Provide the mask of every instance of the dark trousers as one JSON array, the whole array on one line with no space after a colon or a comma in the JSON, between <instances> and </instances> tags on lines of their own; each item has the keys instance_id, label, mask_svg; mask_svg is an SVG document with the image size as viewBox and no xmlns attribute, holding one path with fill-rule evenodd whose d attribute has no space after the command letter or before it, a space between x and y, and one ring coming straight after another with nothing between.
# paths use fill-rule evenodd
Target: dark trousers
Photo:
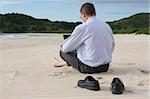
<instances>
[{"instance_id":1,"label":"dark trousers","mask_svg":"<svg viewBox=\"0 0 150 99\"><path fill-rule=\"evenodd\" d=\"M60 51L60 57L65 61L66 61L69 66L74 66L72 67L78 70L82 73L94 73L107 72L107 71L109 67L109 63L107 64L101 65L97 67L91 67L83 63L77 58L77 54L76 51L71 52L67 53L62 53L64 52Z\"/></svg>"}]
</instances>

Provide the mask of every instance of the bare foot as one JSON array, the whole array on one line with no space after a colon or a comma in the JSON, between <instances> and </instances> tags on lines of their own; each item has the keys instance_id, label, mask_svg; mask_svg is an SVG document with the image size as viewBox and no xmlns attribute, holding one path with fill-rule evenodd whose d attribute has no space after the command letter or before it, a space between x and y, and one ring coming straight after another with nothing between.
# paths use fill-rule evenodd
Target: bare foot
<instances>
[{"instance_id":1,"label":"bare foot","mask_svg":"<svg viewBox=\"0 0 150 99\"><path fill-rule=\"evenodd\" d=\"M63 61L58 59L55 57L56 63L55 62L54 67L62 67L67 65L67 63Z\"/></svg>"},{"instance_id":2,"label":"bare foot","mask_svg":"<svg viewBox=\"0 0 150 99\"><path fill-rule=\"evenodd\" d=\"M59 61L55 63L54 66L55 67L60 67L67 66L67 63L66 63L62 61Z\"/></svg>"}]
</instances>

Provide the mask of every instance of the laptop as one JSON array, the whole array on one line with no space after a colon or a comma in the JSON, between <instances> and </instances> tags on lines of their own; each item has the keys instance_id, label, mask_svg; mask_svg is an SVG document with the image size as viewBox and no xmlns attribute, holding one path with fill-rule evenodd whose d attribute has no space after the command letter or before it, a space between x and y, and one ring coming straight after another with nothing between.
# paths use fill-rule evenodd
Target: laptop
<instances>
[{"instance_id":1,"label":"laptop","mask_svg":"<svg viewBox=\"0 0 150 99\"><path fill-rule=\"evenodd\" d=\"M63 36L64 40L68 38L70 35L68 34L64 35Z\"/></svg>"}]
</instances>

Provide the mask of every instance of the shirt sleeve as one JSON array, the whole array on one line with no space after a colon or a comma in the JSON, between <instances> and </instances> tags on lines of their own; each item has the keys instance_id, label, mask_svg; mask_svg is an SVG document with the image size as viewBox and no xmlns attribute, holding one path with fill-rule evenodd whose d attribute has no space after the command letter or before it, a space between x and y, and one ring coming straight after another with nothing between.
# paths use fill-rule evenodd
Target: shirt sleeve
<instances>
[{"instance_id":1,"label":"shirt sleeve","mask_svg":"<svg viewBox=\"0 0 150 99\"><path fill-rule=\"evenodd\" d=\"M72 33L71 36L64 40L60 47L60 50L65 53L74 51L75 50L83 43L86 38L86 29L85 25L81 24L82 25L77 26Z\"/></svg>"},{"instance_id":2,"label":"shirt sleeve","mask_svg":"<svg viewBox=\"0 0 150 99\"><path fill-rule=\"evenodd\" d=\"M109 24L107 24L108 28L109 33L110 32L112 39L112 53L114 50L115 46L115 42L112 29Z\"/></svg>"},{"instance_id":3,"label":"shirt sleeve","mask_svg":"<svg viewBox=\"0 0 150 99\"><path fill-rule=\"evenodd\" d=\"M112 29L111 28L110 26L112 40L112 53L114 50L115 46L115 42Z\"/></svg>"}]
</instances>

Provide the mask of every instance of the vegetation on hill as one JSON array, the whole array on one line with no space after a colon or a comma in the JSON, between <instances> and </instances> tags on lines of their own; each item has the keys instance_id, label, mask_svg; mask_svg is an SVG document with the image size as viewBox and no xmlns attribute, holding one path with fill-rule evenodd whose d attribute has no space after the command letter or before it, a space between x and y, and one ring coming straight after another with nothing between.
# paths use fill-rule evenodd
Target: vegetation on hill
<instances>
[{"instance_id":1,"label":"vegetation on hill","mask_svg":"<svg viewBox=\"0 0 150 99\"><path fill-rule=\"evenodd\" d=\"M41 33L69 33L73 31L74 27L80 24L82 23L80 22L73 23L73 22L55 21L53 22L47 19L37 19L30 16L29 16L22 14L13 13L11 14L0 14L0 28L1 33ZM108 22L108 24L110 24L112 28L114 33L117 34L129 34L133 33L138 34L149 34L149 17L150 13L138 13L140 14L136 14L127 18L124 18L120 20L112 22Z\"/></svg>"},{"instance_id":2,"label":"vegetation on hill","mask_svg":"<svg viewBox=\"0 0 150 99\"><path fill-rule=\"evenodd\" d=\"M112 22L109 22L109 24L110 24L112 28L114 33L121 34L128 34L132 33L139 34L149 34L149 28L150 28L149 24L150 20L149 19L150 13L138 13L140 14L136 14L127 18L124 18L120 20Z\"/></svg>"},{"instance_id":3,"label":"vegetation on hill","mask_svg":"<svg viewBox=\"0 0 150 99\"><path fill-rule=\"evenodd\" d=\"M1 32L4 33L38 33L36 32L41 33L39 32L44 33L48 32L47 33L51 32L52 33L56 33L71 32L74 28L76 25L80 24L80 22L72 23L74 22L69 22L57 21L53 22L48 20L49 19L36 19L30 16L25 15L21 14L14 13L10 14L6 14L2 15L2 14L0 15L1 21Z\"/></svg>"}]
</instances>

